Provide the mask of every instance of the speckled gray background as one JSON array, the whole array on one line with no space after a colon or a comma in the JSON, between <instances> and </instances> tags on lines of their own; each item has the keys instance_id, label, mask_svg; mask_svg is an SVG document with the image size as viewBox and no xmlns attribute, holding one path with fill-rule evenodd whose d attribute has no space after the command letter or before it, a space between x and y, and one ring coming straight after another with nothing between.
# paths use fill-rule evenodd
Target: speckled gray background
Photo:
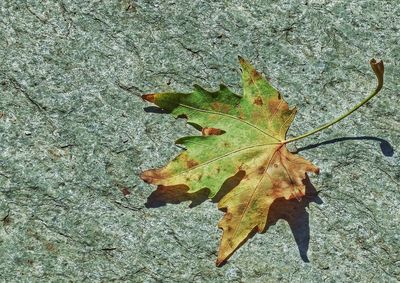
<instances>
[{"instance_id":1,"label":"speckled gray background","mask_svg":"<svg viewBox=\"0 0 400 283\"><path fill-rule=\"evenodd\" d=\"M0 5L0 222L0 281L40 281L221 282L322 282L394 282L400 279L400 208L399 113L400 7L396 1L238 1L160 1L92 1L74 0L23 1L1 0ZM376 83L367 61L373 57L382 58L386 65L385 87L381 94L356 113L329 130L295 143L299 153L320 167L321 175L309 177L320 194L306 208L300 204L292 208L299 213L292 226L298 245L287 222L281 219L265 233L256 235L234 254L226 265L216 269L214 262L221 232L216 225L222 214L212 202L206 201L189 209L189 203L146 206L147 198L154 189L140 180L137 174L146 169L163 165L179 152L173 140L195 130L168 115L143 111L149 105L139 98L143 93L176 89L188 92L195 83L214 90L221 82L240 92L240 71L236 55L246 57L278 87L289 103L300 108L290 132L291 136L303 133L337 116L366 96Z\"/></svg>"}]
</instances>

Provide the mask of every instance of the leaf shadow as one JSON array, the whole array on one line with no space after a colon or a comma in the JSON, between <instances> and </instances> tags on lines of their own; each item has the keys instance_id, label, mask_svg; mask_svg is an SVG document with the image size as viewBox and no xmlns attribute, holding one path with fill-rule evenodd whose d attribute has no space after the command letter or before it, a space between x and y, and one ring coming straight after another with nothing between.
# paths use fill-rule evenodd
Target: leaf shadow
<instances>
[{"instance_id":1,"label":"leaf shadow","mask_svg":"<svg viewBox=\"0 0 400 283\"><path fill-rule=\"evenodd\" d=\"M387 140L380 138L372 136L362 136L358 137L345 137L337 138L317 143L308 145L297 149L294 153L298 153L302 151L312 149L320 146L337 143L338 142L353 140L359 141L360 140L370 140L379 142L380 148L383 155L389 157L393 156L394 152L394 148L393 147Z\"/></svg>"},{"instance_id":2,"label":"leaf shadow","mask_svg":"<svg viewBox=\"0 0 400 283\"><path fill-rule=\"evenodd\" d=\"M275 225L278 220L282 219L287 221L291 230L297 245L301 259L305 262L309 262L307 254L309 247L310 237L309 214L307 211L310 203L323 204L323 200L319 197L319 193L310 181L309 177L307 175L306 178L303 182L305 185L305 196L299 201L295 199L289 200L282 198L276 200L271 206L268 216L266 228L263 233L267 231L269 227Z\"/></svg>"},{"instance_id":3,"label":"leaf shadow","mask_svg":"<svg viewBox=\"0 0 400 283\"><path fill-rule=\"evenodd\" d=\"M149 106L142 109L147 113L165 114L171 113L169 112L168 111L158 107L154 106Z\"/></svg>"},{"instance_id":4,"label":"leaf shadow","mask_svg":"<svg viewBox=\"0 0 400 283\"><path fill-rule=\"evenodd\" d=\"M189 206L191 208L195 207L202 203L208 199L208 191L203 189L195 193L188 193L188 187L184 185L170 186L163 186L159 185L156 190L151 193L147 199L147 202L145 203L145 207L150 208L157 208L163 206L167 204L178 204L182 202L189 201L191 202Z\"/></svg>"},{"instance_id":5,"label":"leaf shadow","mask_svg":"<svg viewBox=\"0 0 400 283\"><path fill-rule=\"evenodd\" d=\"M275 225L278 220L282 219L287 221L292 232L299 251L301 259L305 262L309 262L307 254L309 247L310 238L309 215L306 209L310 203L322 204L323 202L317 193L319 193L311 183L307 174L304 181L305 187L305 195L300 201L296 200L288 200L281 198L274 201L269 210L266 227L262 233L265 233L269 227ZM165 205L169 203L176 204L186 201L191 201L189 207L192 208L207 200L209 193L208 189L204 189L194 193L188 193L188 187L183 185L176 186L160 186L150 194L145 205L148 208L157 208ZM246 173L240 170L236 175L226 180L222 186L220 191L210 200L214 203L217 203L231 190L238 185ZM254 229L236 250L240 247L257 233ZM224 263L218 266L224 265Z\"/></svg>"},{"instance_id":6,"label":"leaf shadow","mask_svg":"<svg viewBox=\"0 0 400 283\"><path fill-rule=\"evenodd\" d=\"M185 201L190 201L189 207L192 208L200 204L209 199L209 195L210 191L206 188L201 190L194 193L188 193L188 187L184 185L177 185L175 186L158 186L157 189L150 194L145 205L148 208L156 208L167 205L168 203L173 204L178 204ZM219 192L210 200L215 203L219 202L222 197L239 184L245 174L245 171L240 170L233 176L229 178L224 182Z\"/></svg>"}]
</instances>

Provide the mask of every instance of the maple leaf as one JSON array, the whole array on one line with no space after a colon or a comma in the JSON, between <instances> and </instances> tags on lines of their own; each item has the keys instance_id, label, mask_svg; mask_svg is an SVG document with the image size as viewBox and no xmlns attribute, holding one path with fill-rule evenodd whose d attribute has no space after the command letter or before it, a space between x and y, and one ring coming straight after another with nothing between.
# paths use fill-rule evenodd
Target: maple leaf
<instances>
[{"instance_id":1,"label":"maple leaf","mask_svg":"<svg viewBox=\"0 0 400 283\"><path fill-rule=\"evenodd\" d=\"M247 239L252 232L263 232L266 226L269 209L274 201L280 198L300 200L305 194L305 180L307 171L318 174L319 169L309 161L288 151L286 143L305 137L330 126L347 116L379 92L383 83L383 63L371 59L371 65L378 79L378 86L374 93L343 116L309 133L289 140L285 140L286 133L296 114L296 108L290 109L280 93L268 83L268 81L245 60L239 57L242 70L243 96L237 95L221 84L219 91L211 92L197 86L192 93L159 93L142 95L144 99L168 111L176 117L186 117L188 122L201 130L202 135L179 138L175 143L183 145L187 148L163 168L147 170L141 174L141 178L147 182L159 186L159 190L169 187L173 189L187 187L189 193L195 194L206 187L209 191L209 198L213 198L221 189L226 181L235 176L240 176L240 182L220 199L217 207L226 212L219 225L223 232L216 264L220 265Z\"/></svg>"},{"instance_id":2,"label":"maple leaf","mask_svg":"<svg viewBox=\"0 0 400 283\"><path fill-rule=\"evenodd\" d=\"M215 197L225 180L244 170L244 176L239 184L220 200L218 207L227 211L218 226L224 230L217 261L217 266L231 255L253 230L261 232L265 229L269 207L278 198L290 199L295 198L300 199L306 190L303 181L307 172L318 173L318 168L308 161L289 152L283 142L287 131L296 114L296 108L290 109L280 93L274 88L244 59L240 58L243 74L243 97L236 95L224 86L215 92L209 92L196 85L193 93L164 93L143 95L143 98L170 112L176 117L185 116L189 123L201 127L203 135L180 138L177 142L188 148L164 168L149 170L142 173L141 178L150 183L163 186L186 185L189 189L188 193L194 193L207 187L210 191L209 198Z\"/></svg>"}]
</instances>

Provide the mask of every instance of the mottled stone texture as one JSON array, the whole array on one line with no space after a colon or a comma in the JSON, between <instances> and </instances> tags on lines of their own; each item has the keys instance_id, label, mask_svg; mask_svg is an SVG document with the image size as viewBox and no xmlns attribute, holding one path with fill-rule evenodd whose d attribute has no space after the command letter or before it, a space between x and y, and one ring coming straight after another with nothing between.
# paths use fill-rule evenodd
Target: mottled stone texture
<instances>
[{"instance_id":1,"label":"mottled stone texture","mask_svg":"<svg viewBox=\"0 0 400 283\"><path fill-rule=\"evenodd\" d=\"M315 282L394 282L400 278L400 208L399 113L400 7L396 1L238 1L149 1L92 1L74 0L23 1L1 0L0 5L0 263L0 281L33 281L228 282L268 282L272 281ZM164 205L160 202L146 206L147 198L155 188L140 181L138 174L145 169L162 166L181 150L173 145L176 138L196 132L182 121L144 108L150 106L138 97L147 92L176 90L187 91L196 83L213 90L222 82L240 92L240 73L237 54L247 58L282 92L289 104L299 106L299 113L290 131L290 136L300 134L332 119L362 99L374 86L374 77L368 64L370 57L382 58L386 65L385 87L381 94L356 113L324 132L295 143L299 153L320 167L321 175L309 177L320 195L286 207L290 210L276 218L290 219L274 221L265 234L257 235L235 253L228 263L219 269L214 266L221 231L215 226L222 214L212 202L206 201L189 209L189 202Z\"/></svg>"}]
</instances>

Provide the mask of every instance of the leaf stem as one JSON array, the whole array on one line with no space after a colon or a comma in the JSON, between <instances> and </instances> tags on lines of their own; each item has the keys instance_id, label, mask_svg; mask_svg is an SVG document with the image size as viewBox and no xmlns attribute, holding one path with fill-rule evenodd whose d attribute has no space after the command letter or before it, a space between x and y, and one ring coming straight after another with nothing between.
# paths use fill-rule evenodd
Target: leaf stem
<instances>
[{"instance_id":1,"label":"leaf stem","mask_svg":"<svg viewBox=\"0 0 400 283\"><path fill-rule=\"evenodd\" d=\"M379 93L383 85L383 81L384 67L383 61L376 61L375 59L371 59L370 62L371 67L375 74L377 79L377 85L374 91L367 97L359 103L353 107L353 108L343 115L326 124L319 127L309 132L293 138L282 141L283 145L294 141L299 140L314 134L327 128L335 124L345 118L351 114L366 103L372 98Z\"/></svg>"}]
</instances>

